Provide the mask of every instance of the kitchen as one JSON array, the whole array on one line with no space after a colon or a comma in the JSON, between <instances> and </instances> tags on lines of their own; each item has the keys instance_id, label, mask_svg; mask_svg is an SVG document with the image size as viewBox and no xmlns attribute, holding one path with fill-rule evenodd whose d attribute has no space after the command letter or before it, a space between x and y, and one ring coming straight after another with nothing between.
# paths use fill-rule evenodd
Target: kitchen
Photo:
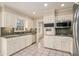
<instances>
[{"instance_id":1,"label":"kitchen","mask_svg":"<svg viewBox=\"0 0 79 59\"><path fill-rule=\"evenodd\" d=\"M46 56L57 56L55 55L62 56L72 56L74 54L73 49L73 44L74 38L73 33L74 35L73 26L74 21L73 16L74 15L73 8L74 2L62 2L64 3L56 2L49 2L48 4L43 2L39 2L33 3L34 2L18 3L12 3L4 2L6 3L1 3L0 6L0 55L3 56L41 56L45 55ZM36 8L36 12L33 10L31 9L33 9ZM33 11L33 14L31 14L31 11ZM59 6L60 5L59 9L57 6ZM27 8L23 7L26 6ZM32 6L32 8L29 7ZM21 5L21 9L20 7ZM44 6L41 6L42 5Z\"/></svg>"}]
</instances>

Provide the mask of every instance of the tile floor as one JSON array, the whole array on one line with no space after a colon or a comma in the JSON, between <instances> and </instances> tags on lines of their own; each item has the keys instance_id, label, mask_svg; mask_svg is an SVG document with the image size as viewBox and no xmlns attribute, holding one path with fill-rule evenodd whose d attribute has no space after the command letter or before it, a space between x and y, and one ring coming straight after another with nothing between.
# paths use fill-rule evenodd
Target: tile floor
<instances>
[{"instance_id":1,"label":"tile floor","mask_svg":"<svg viewBox=\"0 0 79 59\"><path fill-rule=\"evenodd\" d=\"M43 43L36 44L36 43L32 45L17 53L11 56L70 56L70 54L62 52L49 49L43 47L42 44Z\"/></svg>"}]
</instances>

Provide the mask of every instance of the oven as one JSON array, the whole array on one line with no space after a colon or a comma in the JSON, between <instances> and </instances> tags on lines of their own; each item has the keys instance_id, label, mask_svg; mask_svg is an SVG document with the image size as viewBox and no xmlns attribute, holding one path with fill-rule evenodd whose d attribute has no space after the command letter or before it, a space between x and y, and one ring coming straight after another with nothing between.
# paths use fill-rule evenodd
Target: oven
<instances>
[{"instance_id":1,"label":"oven","mask_svg":"<svg viewBox=\"0 0 79 59\"><path fill-rule=\"evenodd\" d=\"M44 35L55 35L55 32L54 23L45 23L44 26Z\"/></svg>"}]
</instances>

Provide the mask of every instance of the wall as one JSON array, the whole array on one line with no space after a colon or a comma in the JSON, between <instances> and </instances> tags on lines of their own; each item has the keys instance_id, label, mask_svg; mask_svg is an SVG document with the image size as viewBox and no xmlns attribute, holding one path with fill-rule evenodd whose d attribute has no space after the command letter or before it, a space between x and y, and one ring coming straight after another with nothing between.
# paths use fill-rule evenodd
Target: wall
<instances>
[{"instance_id":1,"label":"wall","mask_svg":"<svg viewBox=\"0 0 79 59\"><path fill-rule=\"evenodd\" d=\"M27 21L28 19L28 29L34 28L34 24L33 19L28 18Z\"/></svg>"}]
</instances>

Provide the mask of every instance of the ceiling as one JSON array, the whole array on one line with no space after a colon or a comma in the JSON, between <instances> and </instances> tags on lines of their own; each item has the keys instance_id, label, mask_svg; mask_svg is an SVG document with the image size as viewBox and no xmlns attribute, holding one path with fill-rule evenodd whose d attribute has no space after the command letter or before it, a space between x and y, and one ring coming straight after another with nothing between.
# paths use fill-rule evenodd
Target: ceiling
<instances>
[{"instance_id":1,"label":"ceiling","mask_svg":"<svg viewBox=\"0 0 79 59\"><path fill-rule=\"evenodd\" d=\"M48 5L47 7L44 7L44 4L45 2L4 2L5 5L16 10L25 14L33 18L39 18L49 13L48 12L52 13L50 11L50 10L57 9L68 8L73 6L74 2L46 2ZM64 3L65 6L63 7L59 6L63 3ZM33 14L34 10L36 13L37 14Z\"/></svg>"}]
</instances>

